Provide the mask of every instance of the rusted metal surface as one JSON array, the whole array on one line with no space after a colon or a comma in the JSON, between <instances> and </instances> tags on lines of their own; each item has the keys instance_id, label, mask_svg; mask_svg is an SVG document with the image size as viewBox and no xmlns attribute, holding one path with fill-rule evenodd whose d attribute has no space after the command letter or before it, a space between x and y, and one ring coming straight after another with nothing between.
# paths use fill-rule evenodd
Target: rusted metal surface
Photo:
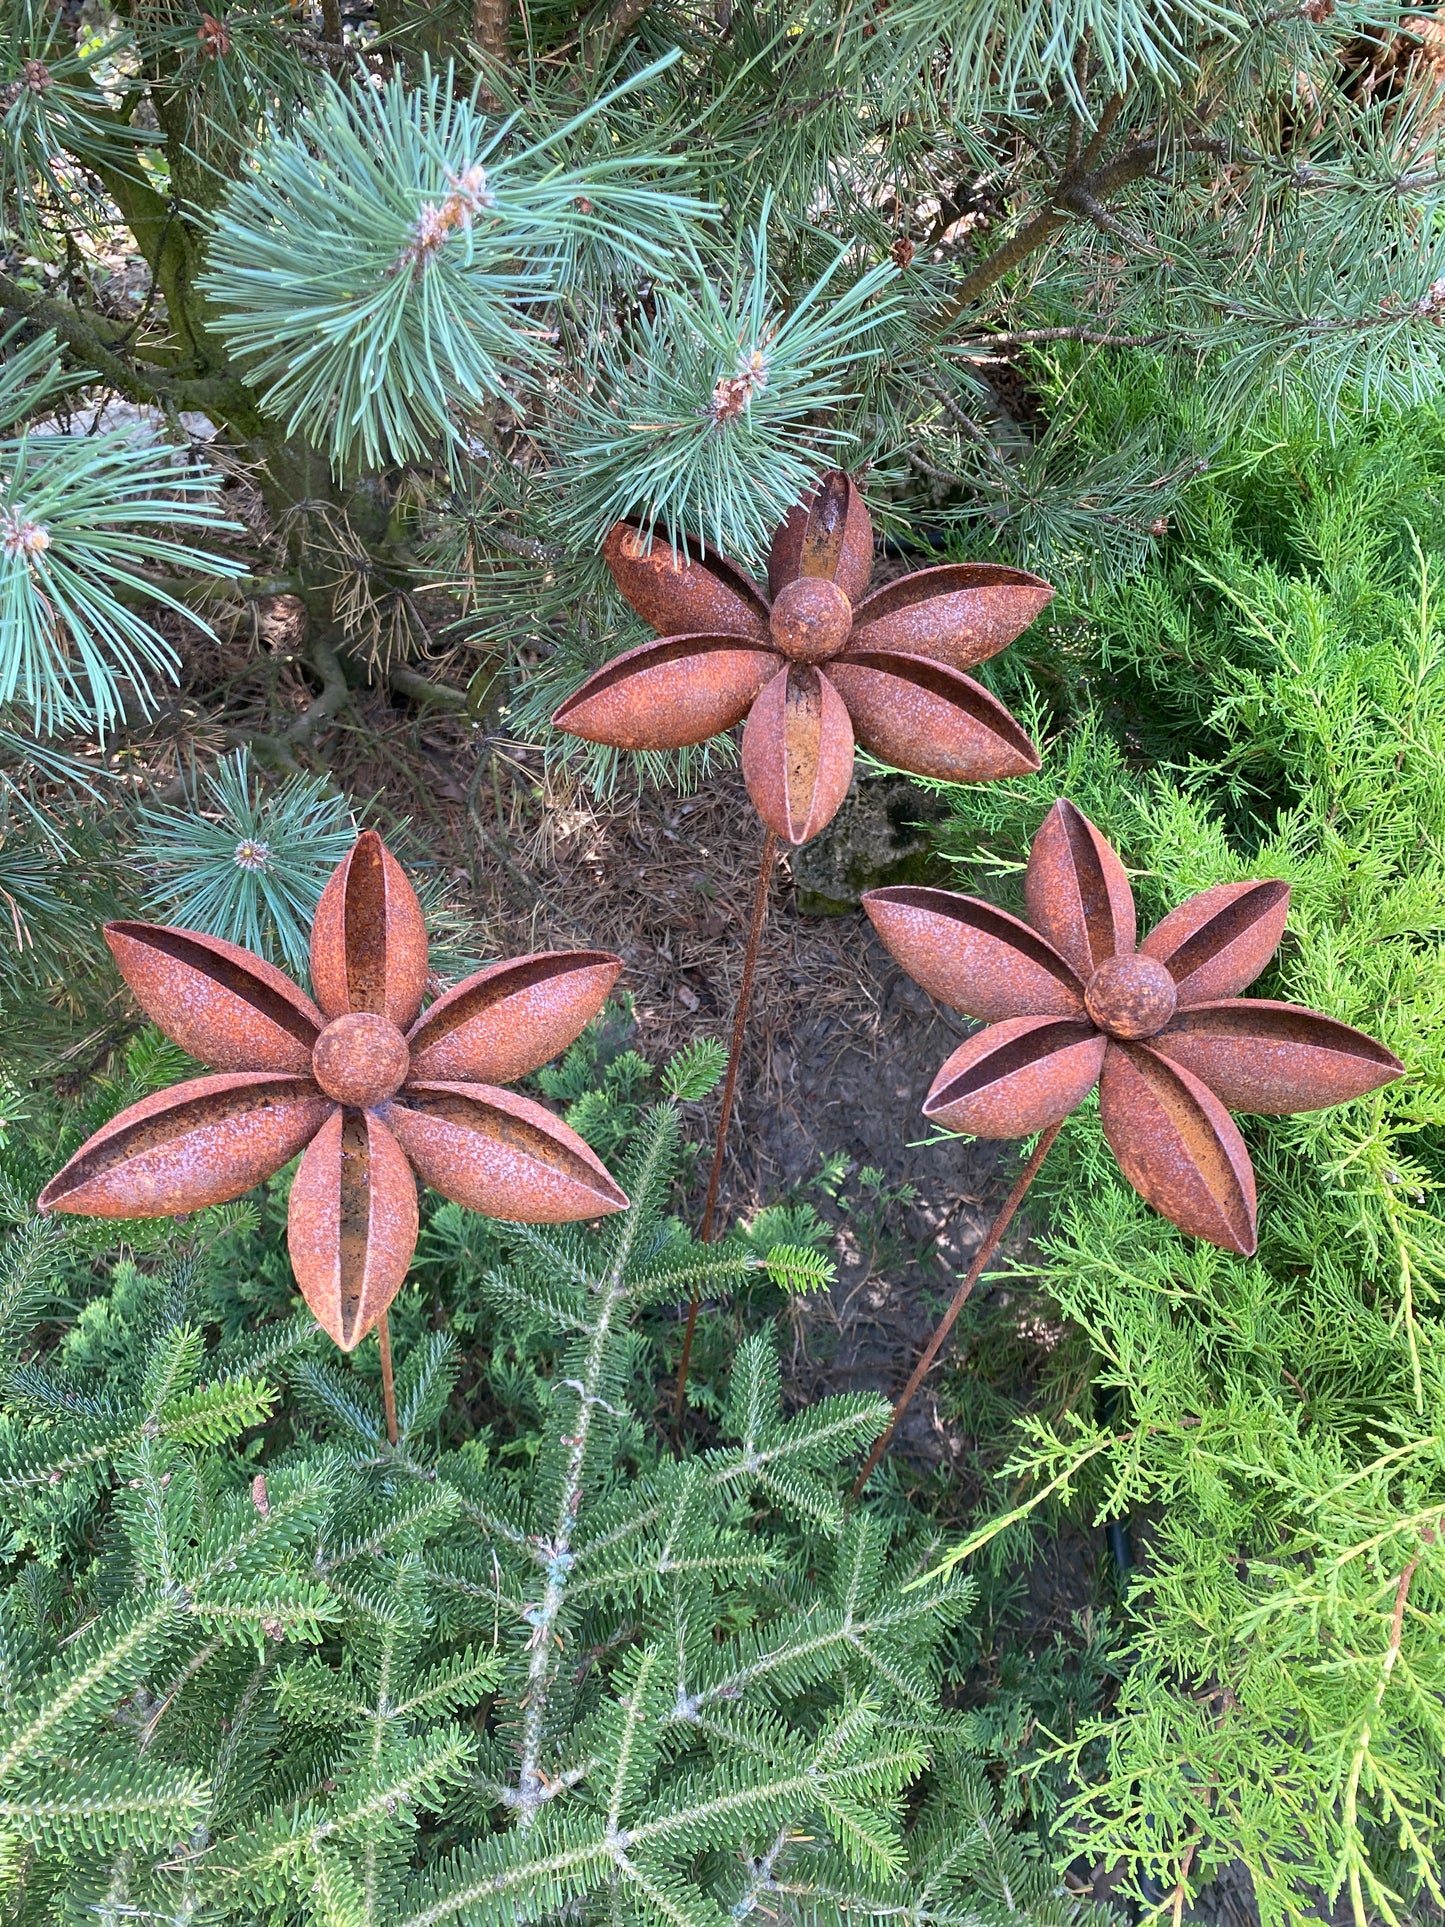
<instances>
[{"instance_id":1,"label":"rusted metal surface","mask_svg":"<svg viewBox=\"0 0 1445 1927\"><path fill-rule=\"evenodd\" d=\"M421 908L404 872L374 832L364 832L326 884L313 929L311 963L319 1008L276 969L250 953L198 933L135 923L112 924L105 933L122 974L158 1027L193 1054L230 1073L194 1079L131 1105L96 1133L41 1192L38 1209L117 1218L173 1216L239 1197L305 1150L289 1197L288 1236L294 1271L309 1308L338 1345L350 1351L383 1316L406 1274L417 1236L416 1174L459 1204L514 1221L558 1222L597 1217L623 1208L628 1200L583 1140L540 1105L495 1086L536 1069L567 1047L602 1007L622 968L618 957L596 951L536 954L493 965L451 988L419 1016L428 962Z\"/></svg>"},{"instance_id":2,"label":"rusted metal surface","mask_svg":"<svg viewBox=\"0 0 1445 1927\"><path fill-rule=\"evenodd\" d=\"M856 742L901 769L950 781L982 781L1037 770L1038 752L1007 709L962 672L1008 646L1046 606L1054 590L1036 576L990 565L952 564L915 572L868 596L873 541L870 517L851 478L835 470L786 519L773 538L767 593L739 568L704 547L683 557L621 522L604 543L604 555L625 598L664 639L627 652L599 670L553 715L556 726L586 740L631 750L668 750L694 745L747 719L743 745L744 774L754 804L768 828L793 846L807 841L830 822L846 794Z\"/></svg>"},{"instance_id":3,"label":"rusted metal surface","mask_svg":"<svg viewBox=\"0 0 1445 1927\"><path fill-rule=\"evenodd\" d=\"M362 1010L380 1014L405 1031L421 1009L427 974L427 939L421 906L401 867L375 832L366 830L337 867L322 893L313 922L310 963L317 1003L328 1018Z\"/></svg>"},{"instance_id":4,"label":"rusted metal surface","mask_svg":"<svg viewBox=\"0 0 1445 1927\"><path fill-rule=\"evenodd\" d=\"M124 1109L94 1134L40 1193L37 1209L111 1218L147 1218L182 1214L239 1197L296 1155L324 1122L334 1106L310 1079L268 1072L205 1076L153 1094Z\"/></svg>"},{"instance_id":5,"label":"rusted metal surface","mask_svg":"<svg viewBox=\"0 0 1445 1927\"><path fill-rule=\"evenodd\" d=\"M1247 1256L1257 1245L1253 1166L1230 1110L1276 1114L1323 1108L1361 1096L1401 1076L1404 1066L1379 1042L1312 1009L1235 996L1261 973L1283 935L1290 891L1275 880L1226 885L1200 893L1169 914L1137 945L1133 896L1117 854L1074 804L1056 802L1034 840L1025 883L1031 924L957 893L918 887L874 890L862 900L879 936L909 975L944 1003L989 1023L946 1061L925 1100L924 1114L948 1129L984 1137L1019 1137L1057 1125L1099 1084L1102 1127L1125 1177L1154 1208L1191 1235Z\"/></svg>"},{"instance_id":6,"label":"rusted metal surface","mask_svg":"<svg viewBox=\"0 0 1445 1927\"><path fill-rule=\"evenodd\" d=\"M306 1149L292 1185L286 1230L292 1267L307 1304L321 1326L341 1349L348 1352L380 1321L405 1278L418 1234L417 1182L401 1144L374 1111L336 1108Z\"/></svg>"},{"instance_id":7,"label":"rusted metal surface","mask_svg":"<svg viewBox=\"0 0 1445 1927\"><path fill-rule=\"evenodd\" d=\"M238 947L206 934L127 920L106 926L104 936L121 972L144 1012L189 1054L213 1068L309 1072L312 1049L326 1020L313 1002L276 968Z\"/></svg>"},{"instance_id":8,"label":"rusted metal surface","mask_svg":"<svg viewBox=\"0 0 1445 1927\"><path fill-rule=\"evenodd\" d=\"M444 992L419 1019L409 1035L413 1077L492 1084L509 1083L564 1051L603 1005L622 971L621 960L608 952L534 953L491 966Z\"/></svg>"},{"instance_id":9,"label":"rusted metal surface","mask_svg":"<svg viewBox=\"0 0 1445 1927\"><path fill-rule=\"evenodd\" d=\"M790 664L766 685L749 714L742 741L742 766L749 793L766 827L794 846L808 841L830 821L845 798L853 770L854 736L847 708L830 680L811 664Z\"/></svg>"},{"instance_id":10,"label":"rusted metal surface","mask_svg":"<svg viewBox=\"0 0 1445 1927\"><path fill-rule=\"evenodd\" d=\"M406 1085L390 1113L392 1128L422 1178L445 1196L492 1217L537 1223L568 1222L602 1215L625 1207L627 1199L585 1141L537 1102L485 1084L415 1082Z\"/></svg>"}]
</instances>

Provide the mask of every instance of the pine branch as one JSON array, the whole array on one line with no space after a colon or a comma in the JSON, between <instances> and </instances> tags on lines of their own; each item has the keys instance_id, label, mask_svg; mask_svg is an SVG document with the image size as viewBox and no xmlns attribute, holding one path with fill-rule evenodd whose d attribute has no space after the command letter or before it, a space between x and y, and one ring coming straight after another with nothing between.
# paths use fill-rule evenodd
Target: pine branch
<instances>
[{"instance_id":1,"label":"pine branch","mask_svg":"<svg viewBox=\"0 0 1445 1927\"><path fill-rule=\"evenodd\" d=\"M117 392L136 402L159 404L170 396L170 386L161 376L149 377L109 347L98 327L71 304L23 287L9 276L0 271L0 310L21 318L56 335L71 351L79 367L105 379Z\"/></svg>"}]
</instances>

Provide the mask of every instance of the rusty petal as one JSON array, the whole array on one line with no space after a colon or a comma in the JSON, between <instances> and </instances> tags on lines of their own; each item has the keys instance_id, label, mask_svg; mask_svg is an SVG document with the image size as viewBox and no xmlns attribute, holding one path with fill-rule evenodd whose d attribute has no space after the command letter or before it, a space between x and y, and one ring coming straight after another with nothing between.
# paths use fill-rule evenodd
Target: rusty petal
<instances>
[{"instance_id":1,"label":"rusty petal","mask_svg":"<svg viewBox=\"0 0 1445 1927\"><path fill-rule=\"evenodd\" d=\"M700 743L741 721L768 679L777 672L781 659L771 646L724 635L691 635L663 639L626 652L602 667L553 713L553 725L581 738L630 750L669 750Z\"/></svg>"},{"instance_id":2,"label":"rusty petal","mask_svg":"<svg viewBox=\"0 0 1445 1927\"><path fill-rule=\"evenodd\" d=\"M470 976L447 992L423 1014L410 1034L412 1079L505 1083L534 1070L563 1051L602 1008L622 969L621 959L607 952L545 952L513 959Z\"/></svg>"},{"instance_id":3,"label":"rusty petal","mask_svg":"<svg viewBox=\"0 0 1445 1927\"><path fill-rule=\"evenodd\" d=\"M769 604L760 589L743 571L705 546L694 546L686 557L676 553L665 538L647 535L633 525L621 521L612 528L603 546L603 555L624 597L636 612L662 636L702 633L767 639Z\"/></svg>"},{"instance_id":4,"label":"rusty petal","mask_svg":"<svg viewBox=\"0 0 1445 1927\"><path fill-rule=\"evenodd\" d=\"M805 843L829 823L846 796L853 772L854 738L846 707L825 676L808 664L790 664L766 685L750 712L742 743L742 764L748 791L765 824L792 846Z\"/></svg>"},{"instance_id":5,"label":"rusty petal","mask_svg":"<svg viewBox=\"0 0 1445 1927\"><path fill-rule=\"evenodd\" d=\"M992 1021L1028 1015L1083 1016L1083 990L1064 958L1025 923L983 901L927 886L893 886L865 893L861 902L883 943L911 978L941 1001L972 1016Z\"/></svg>"},{"instance_id":6,"label":"rusty petal","mask_svg":"<svg viewBox=\"0 0 1445 1927\"><path fill-rule=\"evenodd\" d=\"M583 1139L540 1105L513 1093L483 1084L438 1082L410 1085L390 1109L390 1124L421 1178L446 1197L489 1216L515 1222L552 1223L590 1219L626 1208L627 1198Z\"/></svg>"},{"instance_id":7,"label":"rusty petal","mask_svg":"<svg viewBox=\"0 0 1445 1927\"><path fill-rule=\"evenodd\" d=\"M351 1351L388 1308L404 1280L419 1232L416 1181L400 1146L382 1121L368 1111L336 1111L308 1148L291 1187L288 1215L288 1244L294 1273L308 1306L322 1327L343 1351Z\"/></svg>"},{"instance_id":8,"label":"rusty petal","mask_svg":"<svg viewBox=\"0 0 1445 1927\"><path fill-rule=\"evenodd\" d=\"M835 470L823 476L814 492L791 511L774 536L769 562L769 587L775 598L783 586L800 576L818 576L833 580L855 606L866 594L872 567L872 523L855 484L844 472Z\"/></svg>"},{"instance_id":9,"label":"rusty petal","mask_svg":"<svg viewBox=\"0 0 1445 1927\"><path fill-rule=\"evenodd\" d=\"M93 1135L41 1192L37 1208L107 1218L146 1218L182 1214L237 1198L270 1176L299 1152L335 1108L314 1083L294 1076L263 1072L202 1077L154 1094L126 1108Z\"/></svg>"},{"instance_id":10,"label":"rusty petal","mask_svg":"<svg viewBox=\"0 0 1445 1927\"><path fill-rule=\"evenodd\" d=\"M1255 980L1272 956L1285 930L1290 886L1278 881L1253 881L1218 886L1197 894L1163 918L1139 946L1141 952L1164 963L1176 980L1180 1008L1233 996Z\"/></svg>"},{"instance_id":11,"label":"rusty petal","mask_svg":"<svg viewBox=\"0 0 1445 1927\"><path fill-rule=\"evenodd\" d=\"M1064 1118L1082 1102L1099 1078L1107 1040L1087 1024L1048 1016L1009 1019L984 1029L957 1049L942 1066L922 1107L925 1117L949 1130L985 1138L1012 1138L1028 1135Z\"/></svg>"},{"instance_id":12,"label":"rusty petal","mask_svg":"<svg viewBox=\"0 0 1445 1927\"><path fill-rule=\"evenodd\" d=\"M1186 1233L1245 1257L1256 1249L1256 1201L1253 1169L1240 1132L1217 1097L1183 1065L1168 1062L1144 1045L1109 1042L1100 1083L1100 1112L1105 1135L1125 1177L1148 1203Z\"/></svg>"},{"instance_id":13,"label":"rusty petal","mask_svg":"<svg viewBox=\"0 0 1445 1927\"><path fill-rule=\"evenodd\" d=\"M325 1020L312 1002L275 967L238 946L202 933L130 920L105 925L104 936L120 971L143 1009L166 1035L197 1059L216 1068L309 1073L312 1046Z\"/></svg>"},{"instance_id":14,"label":"rusty petal","mask_svg":"<svg viewBox=\"0 0 1445 1927\"><path fill-rule=\"evenodd\" d=\"M1183 1067L1207 1085L1229 1110L1279 1115L1322 1108L1353 1100L1402 1076L1405 1067L1384 1046L1362 1032L1312 1010L1272 1000L1232 999L1191 1008L1151 1041L1151 1048Z\"/></svg>"},{"instance_id":15,"label":"rusty petal","mask_svg":"<svg viewBox=\"0 0 1445 1927\"><path fill-rule=\"evenodd\" d=\"M1060 951L1085 983L1102 962L1115 955L1132 953L1136 940L1136 913L1131 887L1121 862L1107 841L1076 806L1063 798L1054 804L1034 839L1024 882L1030 922Z\"/></svg>"},{"instance_id":16,"label":"rusty petal","mask_svg":"<svg viewBox=\"0 0 1445 1927\"><path fill-rule=\"evenodd\" d=\"M328 1018L360 1010L380 1014L405 1031L420 1010L427 974L427 938L420 903L402 868L374 831L365 831L332 874L318 904L311 937L311 974L319 1005Z\"/></svg>"},{"instance_id":17,"label":"rusty petal","mask_svg":"<svg viewBox=\"0 0 1445 1927\"><path fill-rule=\"evenodd\" d=\"M868 597L855 611L853 643L854 649L882 649L931 658L961 671L987 659L1006 647L1035 620L1055 594L1050 585L1023 571L986 564L956 564L917 571L892 582Z\"/></svg>"},{"instance_id":18,"label":"rusty petal","mask_svg":"<svg viewBox=\"0 0 1445 1927\"><path fill-rule=\"evenodd\" d=\"M827 664L825 672L847 705L859 743L880 759L914 774L952 782L976 782L1029 773L1040 768L1039 755L1026 733L1003 705L972 679L937 662L886 651L851 650Z\"/></svg>"}]
</instances>

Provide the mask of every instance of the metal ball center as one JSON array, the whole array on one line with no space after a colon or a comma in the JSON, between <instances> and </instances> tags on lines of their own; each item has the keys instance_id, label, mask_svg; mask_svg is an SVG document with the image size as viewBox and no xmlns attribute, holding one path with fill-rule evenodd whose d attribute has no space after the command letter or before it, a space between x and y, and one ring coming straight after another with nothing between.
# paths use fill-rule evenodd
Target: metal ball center
<instances>
[{"instance_id":1,"label":"metal ball center","mask_svg":"<svg viewBox=\"0 0 1445 1927\"><path fill-rule=\"evenodd\" d=\"M324 1093L342 1103L363 1108L379 1104L392 1096L406 1078L410 1061L409 1047L400 1030L385 1017L367 1012L345 1014L329 1023L318 1038L312 1053L312 1073Z\"/></svg>"},{"instance_id":2,"label":"metal ball center","mask_svg":"<svg viewBox=\"0 0 1445 1927\"><path fill-rule=\"evenodd\" d=\"M770 624L773 643L788 659L815 664L837 654L847 641L853 622L852 606L846 594L832 581L822 577L800 577L782 588L772 606Z\"/></svg>"},{"instance_id":3,"label":"metal ball center","mask_svg":"<svg viewBox=\"0 0 1445 1927\"><path fill-rule=\"evenodd\" d=\"M1144 954L1112 957L1101 963L1084 990L1087 1011L1099 1029L1122 1039L1142 1039L1156 1034L1166 1026L1175 1013L1177 998L1176 982L1164 964Z\"/></svg>"}]
</instances>

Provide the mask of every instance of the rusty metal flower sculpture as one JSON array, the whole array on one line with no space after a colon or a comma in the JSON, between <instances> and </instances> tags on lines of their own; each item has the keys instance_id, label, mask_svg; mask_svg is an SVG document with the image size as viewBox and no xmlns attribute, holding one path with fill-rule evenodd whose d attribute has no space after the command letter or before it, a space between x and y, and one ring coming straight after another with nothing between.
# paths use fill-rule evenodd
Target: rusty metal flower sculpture
<instances>
[{"instance_id":1,"label":"rusty metal flower sculpture","mask_svg":"<svg viewBox=\"0 0 1445 1927\"><path fill-rule=\"evenodd\" d=\"M705 547L684 557L625 521L614 525L603 554L625 598L662 638L620 655L593 675L552 717L558 727L586 740L633 751L663 751L699 744L745 720L741 761L749 794L766 827L701 1229L704 1242L711 1234L777 839L800 846L822 831L843 804L853 773L855 744L916 775L970 783L1030 772L1039 767L1038 751L1011 713L963 671L1001 651L1033 621L1054 595L1050 585L1019 570L979 564L944 565L914 572L868 595L873 549L872 521L851 478L832 470L776 530L770 551L767 593L737 566ZM681 1420L697 1305L690 1308L677 1389L676 1416Z\"/></svg>"},{"instance_id":2,"label":"rusty metal flower sculpture","mask_svg":"<svg viewBox=\"0 0 1445 1927\"><path fill-rule=\"evenodd\" d=\"M609 662L554 714L556 726L587 740L630 750L670 750L702 742L747 718L741 753L748 790L765 825L789 844L801 845L822 830L841 806L852 776L855 740L883 760L919 775L964 783L1033 772L1040 762L1032 742L1007 709L963 671L1001 651L1031 623L1053 596L1050 585L1019 570L978 564L944 565L914 572L868 595L873 545L871 520L850 477L836 470L785 520L772 541L767 594L739 568L706 548L684 559L625 522L615 525L603 550L623 596L662 637Z\"/></svg>"},{"instance_id":3,"label":"rusty metal flower sculpture","mask_svg":"<svg viewBox=\"0 0 1445 1927\"><path fill-rule=\"evenodd\" d=\"M1256 1185L1247 1147L1229 1111L1284 1115L1344 1103L1396 1079L1405 1068L1383 1044L1315 1010L1237 995L1260 975L1283 935L1290 889L1276 880L1220 885L1186 900L1137 943L1135 902L1124 868L1109 843L1072 803L1055 803L1032 844L1025 882L1028 923L974 898L931 888L886 888L866 894L863 904L882 940L908 974L941 1002L988 1023L944 1063L924 1103L924 1114L949 1130L995 1139L1044 1134L895 1410L894 1420L862 1474L866 1479L1065 1119L1098 1085L1103 1131L1124 1176L1150 1205L1188 1234L1247 1257L1256 1249Z\"/></svg>"},{"instance_id":4,"label":"rusty metal flower sculpture","mask_svg":"<svg viewBox=\"0 0 1445 1927\"><path fill-rule=\"evenodd\" d=\"M588 1145L540 1104L498 1087L538 1067L569 1045L604 1003L621 969L620 959L602 952L546 953L511 959L468 977L421 1010L427 979L427 940L421 906L401 867L376 833L364 832L327 882L312 925L311 966L315 1003L273 966L235 945L202 933L130 921L107 925L105 939L137 1001L167 1036L217 1072L155 1094L124 1110L90 1138L41 1192L38 1209L116 1218L173 1216L237 1198L304 1151L290 1194L287 1239L297 1282L320 1326L347 1352L379 1325L386 1367L385 1314L407 1271L418 1233L417 1176L448 1198L492 1217L531 1222L584 1220L623 1208L628 1201Z\"/></svg>"}]
</instances>

